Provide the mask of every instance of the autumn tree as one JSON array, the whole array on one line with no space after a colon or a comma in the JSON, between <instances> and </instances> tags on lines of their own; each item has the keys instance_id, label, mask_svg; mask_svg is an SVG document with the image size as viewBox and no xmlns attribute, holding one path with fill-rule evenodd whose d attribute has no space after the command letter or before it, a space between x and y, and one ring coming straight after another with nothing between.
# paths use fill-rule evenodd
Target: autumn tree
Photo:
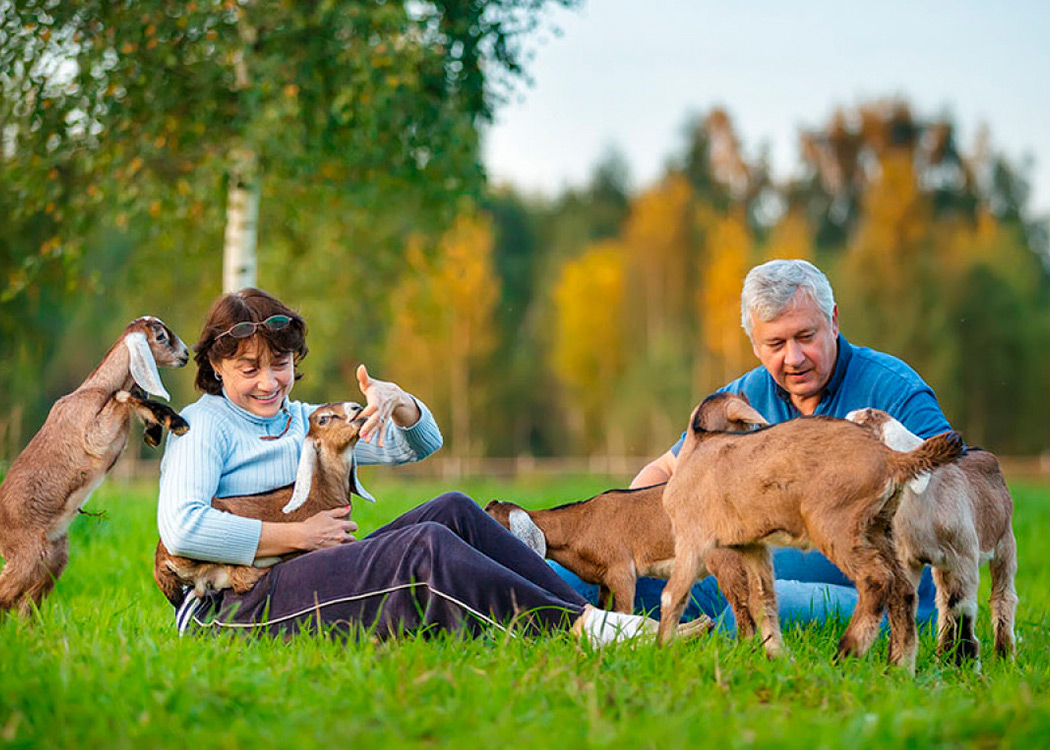
<instances>
[{"instance_id":1,"label":"autumn tree","mask_svg":"<svg viewBox=\"0 0 1050 750\"><path fill-rule=\"evenodd\" d=\"M113 201L140 209L166 197L185 198L205 175L223 175L226 186L227 289L254 281L254 245L261 180L270 175L332 181L367 205L379 206L392 189L411 191L436 204L478 186L476 122L487 117L508 78L522 72L521 34L531 29L544 0L446 0L430 3L391 2L275 3L226 0L121 3L6 0L0 5L3 81L5 155L19 162L23 178L8 188L25 200L24 215L44 214L52 201L69 216ZM59 220L53 240L65 248L78 234Z\"/></svg>"},{"instance_id":2,"label":"autumn tree","mask_svg":"<svg viewBox=\"0 0 1050 750\"><path fill-rule=\"evenodd\" d=\"M705 264L695 298L702 330L703 354L697 360L700 376L697 383L701 393L707 393L742 374L752 362L751 351L747 338L740 326L740 294L744 277L751 266L753 243L742 209L717 219L706 234Z\"/></svg>"},{"instance_id":3,"label":"autumn tree","mask_svg":"<svg viewBox=\"0 0 1050 750\"><path fill-rule=\"evenodd\" d=\"M589 450L623 444L623 431L612 417L614 397L627 355L624 323L626 283L625 255L621 246L615 241L605 240L589 247L576 259L566 263L553 290L555 326L551 356L553 369L566 391L566 407L573 416L575 430L583 437L582 443Z\"/></svg>"},{"instance_id":4,"label":"autumn tree","mask_svg":"<svg viewBox=\"0 0 1050 750\"><path fill-rule=\"evenodd\" d=\"M447 425L451 453L461 456L479 455L484 452L483 438L473 427L478 414L487 403L486 386L479 375L495 344L494 314L499 291L492 264L493 239L491 221L482 215L466 213L460 215L443 236L433 254L426 254L420 241L413 242L408 254L408 264L402 281L391 297L393 318L388 346L387 366L393 377L421 396L433 409L440 424Z\"/></svg>"}]
</instances>

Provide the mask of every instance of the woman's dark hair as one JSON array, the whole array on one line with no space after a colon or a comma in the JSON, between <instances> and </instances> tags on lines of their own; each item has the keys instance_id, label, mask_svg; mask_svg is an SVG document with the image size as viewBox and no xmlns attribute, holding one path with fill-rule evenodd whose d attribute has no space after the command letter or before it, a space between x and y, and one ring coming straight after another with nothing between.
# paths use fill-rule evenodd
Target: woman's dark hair
<instances>
[{"instance_id":1,"label":"woman's dark hair","mask_svg":"<svg viewBox=\"0 0 1050 750\"><path fill-rule=\"evenodd\" d=\"M266 292L255 288L246 288L237 292L224 294L212 305L198 341L194 347L194 358L198 368L195 383L199 390L212 395L222 395L222 383L217 377L211 362L234 357L244 344L256 338L265 344L273 355L292 353L296 380L302 376L296 367L308 352L305 340L307 329L305 321L300 315ZM286 315L292 320L285 328L275 331L261 325L251 337L239 339L231 335L221 335L235 325L244 322L261 322L273 315Z\"/></svg>"}]
</instances>

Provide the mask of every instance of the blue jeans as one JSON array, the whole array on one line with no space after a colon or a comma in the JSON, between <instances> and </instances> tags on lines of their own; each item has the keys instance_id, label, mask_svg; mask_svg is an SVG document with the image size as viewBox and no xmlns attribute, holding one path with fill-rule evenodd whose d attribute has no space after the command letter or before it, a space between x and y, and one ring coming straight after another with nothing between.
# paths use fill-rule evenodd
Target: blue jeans
<instances>
[{"instance_id":1,"label":"blue jeans","mask_svg":"<svg viewBox=\"0 0 1050 750\"><path fill-rule=\"evenodd\" d=\"M852 583L825 557L815 550L803 551L792 548L772 548L779 616L782 624L821 624L832 618L849 620L857 601L857 592ZM736 626L734 616L714 577L708 576L694 585L682 619L688 621L704 614L715 621L719 630L735 634ZM666 581L659 579L643 577L638 579L635 596L635 611L658 618L660 613L660 598ZM934 599L935 589L928 566L923 572L918 589L918 605L917 620L920 625L932 624L936 618ZM571 571L552 561L547 562L578 594L598 606L598 586L584 582Z\"/></svg>"}]
</instances>

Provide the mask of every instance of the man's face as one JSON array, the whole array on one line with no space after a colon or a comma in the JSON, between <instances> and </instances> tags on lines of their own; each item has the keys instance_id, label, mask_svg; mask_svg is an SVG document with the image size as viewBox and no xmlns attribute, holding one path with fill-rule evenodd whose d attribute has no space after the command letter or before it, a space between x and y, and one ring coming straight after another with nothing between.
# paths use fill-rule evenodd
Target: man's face
<instances>
[{"instance_id":1,"label":"man's face","mask_svg":"<svg viewBox=\"0 0 1050 750\"><path fill-rule=\"evenodd\" d=\"M810 295L799 291L782 313L771 321L763 321L753 318L752 335L753 351L778 384L788 392L798 407L809 400L811 408L804 413L811 413L831 376L836 361L838 328L836 307L829 322Z\"/></svg>"}]
</instances>

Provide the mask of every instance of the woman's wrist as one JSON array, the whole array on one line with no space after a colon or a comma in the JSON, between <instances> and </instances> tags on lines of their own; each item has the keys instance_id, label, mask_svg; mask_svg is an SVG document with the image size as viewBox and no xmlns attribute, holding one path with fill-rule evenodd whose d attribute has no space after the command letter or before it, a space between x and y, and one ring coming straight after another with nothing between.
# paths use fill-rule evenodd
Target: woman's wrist
<instances>
[{"instance_id":1,"label":"woman's wrist","mask_svg":"<svg viewBox=\"0 0 1050 750\"><path fill-rule=\"evenodd\" d=\"M406 393L404 399L394 410L392 414L392 418L397 425L404 428L408 428L414 426L422 418L422 412L414 398Z\"/></svg>"},{"instance_id":2,"label":"woman's wrist","mask_svg":"<svg viewBox=\"0 0 1050 750\"><path fill-rule=\"evenodd\" d=\"M269 522L263 522L258 546L256 552L256 557L265 557L307 550L302 533L302 522L279 523Z\"/></svg>"}]
</instances>

